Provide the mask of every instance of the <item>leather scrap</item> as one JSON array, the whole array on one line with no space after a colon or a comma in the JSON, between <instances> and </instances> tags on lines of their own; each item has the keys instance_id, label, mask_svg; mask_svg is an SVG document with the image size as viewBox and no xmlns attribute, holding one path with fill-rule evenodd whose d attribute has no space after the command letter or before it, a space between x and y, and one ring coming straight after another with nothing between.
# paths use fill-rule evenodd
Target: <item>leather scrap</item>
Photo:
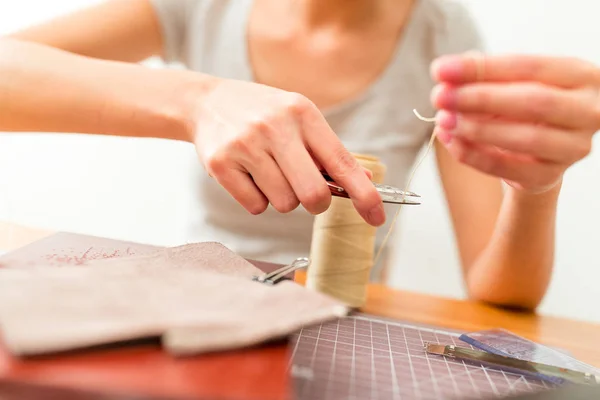
<instances>
[{"instance_id":1,"label":"leather scrap","mask_svg":"<svg viewBox=\"0 0 600 400\"><path fill-rule=\"evenodd\" d=\"M165 349L175 355L188 355L246 347L288 335L307 325L319 323L346 315L349 310L336 300L288 281L271 286L252 281L251 277L263 272L219 243L198 243L167 249L161 249L138 256L91 262L78 266L11 268L0 268L0 327L5 345L14 355L38 355L148 337L161 337Z\"/></svg>"}]
</instances>

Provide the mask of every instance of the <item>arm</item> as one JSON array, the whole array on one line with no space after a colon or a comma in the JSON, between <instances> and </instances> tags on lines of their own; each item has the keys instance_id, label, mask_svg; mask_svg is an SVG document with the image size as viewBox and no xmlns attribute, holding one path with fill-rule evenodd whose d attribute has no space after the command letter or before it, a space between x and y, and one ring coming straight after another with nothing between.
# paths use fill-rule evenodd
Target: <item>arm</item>
<instances>
[{"instance_id":1,"label":"arm","mask_svg":"<svg viewBox=\"0 0 600 400\"><path fill-rule=\"evenodd\" d=\"M72 132L126 136L163 138L192 141L189 127L185 124L191 113L187 108L185 94L193 90L198 97L208 92L216 80L209 76L182 71L166 70L154 70L133 64L91 59L40 45L7 39L0 39L0 130L11 131Z\"/></svg>"},{"instance_id":2,"label":"arm","mask_svg":"<svg viewBox=\"0 0 600 400\"><path fill-rule=\"evenodd\" d=\"M473 108L460 107L462 84L485 80L491 71L487 65L468 63L469 68L464 70L460 64L440 66L440 61L453 56L441 56L432 66L432 76L439 84L432 93L433 106L439 110L436 126L436 152L438 166L454 228L466 286L470 297L496 305L532 309L539 305L549 285L553 268L556 210L562 172L567 165L555 162L570 159L548 153L548 146L539 138L549 139L562 153L567 154L570 148L581 146L577 139L569 141L562 137L556 142L555 132L547 132L534 113L530 113L528 121L517 121L496 109L492 112L482 110L496 99L502 99L526 112L539 106L531 95L514 85L495 85L500 92L512 91L512 99L490 91L472 99ZM455 2L444 2L445 16L438 54L459 54L469 50L481 50L485 48L476 24L466 9ZM519 65L510 58L493 70L509 73ZM473 60L477 57L472 52L458 58L464 60ZM510 185L504 193L502 187L503 180Z\"/></svg>"},{"instance_id":3,"label":"arm","mask_svg":"<svg viewBox=\"0 0 600 400\"><path fill-rule=\"evenodd\" d=\"M206 171L251 213L262 213L270 202L278 211L289 212L301 204L312 214L326 210L332 197L314 161L320 163L329 174L347 189L358 211L371 224L382 225L385 215L380 197L357 162L343 146L318 109L304 96L256 84L225 80L185 71L155 71L124 64L78 57L68 52L90 57L124 61L136 61L159 52L167 59L181 59L189 11L199 0L152 0L111 0L93 8L76 13L14 35L13 37L57 47L67 52L6 42L4 63L0 70L6 71L0 80L0 118L5 118L0 129L74 132L169 138L193 141ZM159 24L155 8L162 16Z\"/></svg>"},{"instance_id":4,"label":"arm","mask_svg":"<svg viewBox=\"0 0 600 400\"><path fill-rule=\"evenodd\" d=\"M486 246L476 246L467 238L464 252L477 253L477 258L466 265L469 290L475 297L498 304L533 308L539 304L549 282L554 249L554 235L557 200L565 171L590 153L593 135L600 129L600 107L599 103L600 71L594 65L576 59L535 56L487 56L470 54L442 57L435 62L432 71L435 79L442 83L433 92L432 101L439 110L437 118L438 147L447 149L440 152L440 167L447 170L444 174L470 182L469 196L497 197L481 187L476 179L456 176L451 162L442 160L450 157L487 175L499 178L510 186L503 199L492 235L486 233ZM468 199L452 200L456 214L462 220L467 211L460 211ZM473 207L469 219L477 223L482 214L494 214L495 210L480 211ZM455 191L452 183L448 189L451 197Z\"/></svg>"},{"instance_id":5,"label":"arm","mask_svg":"<svg viewBox=\"0 0 600 400\"><path fill-rule=\"evenodd\" d=\"M149 0L111 0L52 20L9 35L9 38L33 42L53 47L77 54L96 58L128 62L137 62L162 53L163 46L160 27L154 10Z\"/></svg>"},{"instance_id":6,"label":"arm","mask_svg":"<svg viewBox=\"0 0 600 400\"><path fill-rule=\"evenodd\" d=\"M468 293L472 298L497 305L530 309L536 308L544 296L551 278L554 256L554 234L558 187L544 194L532 195L519 192L511 187L503 194L501 180L484 174L455 160L444 146L436 142L436 156L439 170L456 236Z\"/></svg>"},{"instance_id":7,"label":"arm","mask_svg":"<svg viewBox=\"0 0 600 400\"><path fill-rule=\"evenodd\" d=\"M311 213L320 213L327 209L331 200L331 193L315 161L348 191L358 212L372 225L382 225L385 219L381 198L356 160L344 147L316 106L303 96L255 83L221 79L189 71L149 69L135 64L93 59L36 44L0 38L0 131L74 132L139 137L166 138L194 142L200 159L208 173L251 213L262 213L270 203L280 212L289 212L301 204Z\"/></svg>"}]
</instances>

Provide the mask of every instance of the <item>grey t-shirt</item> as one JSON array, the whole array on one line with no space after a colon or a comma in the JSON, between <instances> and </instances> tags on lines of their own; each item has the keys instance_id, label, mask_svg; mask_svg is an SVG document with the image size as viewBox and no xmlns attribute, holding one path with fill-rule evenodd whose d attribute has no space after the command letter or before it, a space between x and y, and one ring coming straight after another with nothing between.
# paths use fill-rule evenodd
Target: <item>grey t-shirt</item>
<instances>
[{"instance_id":1,"label":"grey t-shirt","mask_svg":"<svg viewBox=\"0 0 600 400\"><path fill-rule=\"evenodd\" d=\"M386 184L403 187L420 150L431 135L432 126L417 119L411 110L416 109L424 115L430 116L434 114L429 98L434 83L430 77L429 68L432 60L441 54L458 53L482 47L476 27L466 9L454 0L416 0L411 19L397 45L394 56L382 75L359 97L322 111L330 125L350 151L378 156L387 167ZM253 0L151 0L156 10L163 32L166 49L165 61L181 63L190 69L225 78L252 81L253 75L247 52L246 31ZM236 202L218 183L207 175L199 164L194 182L197 199L189 224L188 241L218 241L244 257L287 264L297 257L309 255L313 217L301 207L288 214L280 214L271 207L260 216L251 215ZM378 231L377 249L389 226L390 217L387 224ZM386 207L389 215L396 209Z\"/></svg>"}]
</instances>

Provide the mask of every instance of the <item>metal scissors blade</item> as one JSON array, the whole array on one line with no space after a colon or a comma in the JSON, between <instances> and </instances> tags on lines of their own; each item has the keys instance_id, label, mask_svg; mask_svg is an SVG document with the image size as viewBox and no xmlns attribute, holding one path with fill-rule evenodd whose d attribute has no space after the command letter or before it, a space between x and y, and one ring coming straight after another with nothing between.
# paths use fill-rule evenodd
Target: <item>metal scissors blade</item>
<instances>
[{"instance_id":1,"label":"metal scissors blade","mask_svg":"<svg viewBox=\"0 0 600 400\"><path fill-rule=\"evenodd\" d=\"M395 187L383 184L373 183L376 189L379 193L384 203L402 204L409 205L417 205L421 204L420 201L411 199L409 197L421 198L418 194L411 192L407 192ZM326 173L322 172L323 176L326 180L331 192L333 196L349 198L349 195L344 188L339 185Z\"/></svg>"}]
</instances>

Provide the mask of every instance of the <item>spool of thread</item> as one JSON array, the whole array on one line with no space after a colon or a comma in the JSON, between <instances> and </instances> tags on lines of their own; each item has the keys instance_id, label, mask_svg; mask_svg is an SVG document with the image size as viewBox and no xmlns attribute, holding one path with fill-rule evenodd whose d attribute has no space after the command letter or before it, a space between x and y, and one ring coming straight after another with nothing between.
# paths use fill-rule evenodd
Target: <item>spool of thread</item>
<instances>
[{"instance_id":1,"label":"spool of thread","mask_svg":"<svg viewBox=\"0 0 600 400\"><path fill-rule=\"evenodd\" d=\"M314 222L310 254L311 264L306 274L306 287L329 295L355 308L361 307L366 302L367 288L370 273L374 260L376 228L367 224L355 209L351 200L345 198L333 197L329 209L316 217ZM373 173L373 181L377 183L383 183L385 172L385 167L377 157L367 155L353 154L359 163Z\"/></svg>"}]
</instances>

